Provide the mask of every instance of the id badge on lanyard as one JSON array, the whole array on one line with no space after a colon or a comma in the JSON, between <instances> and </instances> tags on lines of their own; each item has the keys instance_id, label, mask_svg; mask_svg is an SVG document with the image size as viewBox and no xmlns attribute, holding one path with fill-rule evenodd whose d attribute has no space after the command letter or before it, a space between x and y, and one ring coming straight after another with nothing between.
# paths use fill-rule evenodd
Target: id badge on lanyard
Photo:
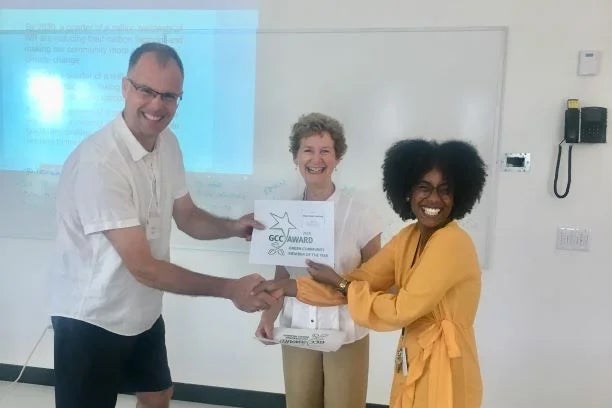
<instances>
[{"instance_id":1,"label":"id badge on lanyard","mask_svg":"<svg viewBox=\"0 0 612 408\"><path fill-rule=\"evenodd\" d=\"M402 372L403 375L406 376L408 375L408 365L406 347L403 346L405 332L405 328L403 328L395 358L395 364L396 372Z\"/></svg>"},{"instance_id":2,"label":"id badge on lanyard","mask_svg":"<svg viewBox=\"0 0 612 408\"><path fill-rule=\"evenodd\" d=\"M151 240L158 239L161 235L161 218L159 206L159 202L156 177L153 168L151 168L153 176L152 178L151 195L151 199L147 213L146 232L147 240Z\"/></svg>"},{"instance_id":3,"label":"id badge on lanyard","mask_svg":"<svg viewBox=\"0 0 612 408\"><path fill-rule=\"evenodd\" d=\"M146 235L148 240L151 240L159 238L161 234L161 218L158 213L156 214L151 214L147 220L146 229Z\"/></svg>"}]
</instances>

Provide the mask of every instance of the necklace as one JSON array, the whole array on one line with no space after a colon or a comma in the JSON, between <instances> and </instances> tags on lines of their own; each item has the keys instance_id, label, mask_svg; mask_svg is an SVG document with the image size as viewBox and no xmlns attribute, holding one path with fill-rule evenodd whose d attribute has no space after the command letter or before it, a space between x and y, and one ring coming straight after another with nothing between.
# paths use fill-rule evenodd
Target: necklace
<instances>
[{"instance_id":1,"label":"necklace","mask_svg":"<svg viewBox=\"0 0 612 408\"><path fill-rule=\"evenodd\" d=\"M325 201L334 194L336 187L335 189L335 184L332 183L332 190L330 194L325 198L321 200L307 200L307 193L308 189L307 186L304 190L302 198L303 201Z\"/></svg>"}]
</instances>

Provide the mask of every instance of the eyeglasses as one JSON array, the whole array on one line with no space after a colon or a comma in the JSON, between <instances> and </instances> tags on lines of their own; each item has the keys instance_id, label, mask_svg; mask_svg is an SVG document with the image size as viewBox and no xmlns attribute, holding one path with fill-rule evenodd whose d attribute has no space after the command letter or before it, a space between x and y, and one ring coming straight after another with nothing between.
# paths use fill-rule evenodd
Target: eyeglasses
<instances>
[{"instance_id":1,"label":"eyeglasses","mask_svg":"<svg viewBox=\"0 0 612 408\"><path fill-rule=\"evenodd\" d=\"M452 196L452 189L448 183L439 184L438 186L434 186L428 182L422 181L413 187L413 192L423 196L423 198L429 197L435 190L440 198L445 198Z\"/></svg>"},{"instance_id":2,"label":"eyeglasses","mask_svg":"<svg viewBox=\"0 0 612 408\"><path fill-rule=\"evenodd\" d=\"M177 105L182 98L182 94L178 94L167 92L159 92L145 85L139 84L134 81L130 78L126 77L126 79L143 99L152 100L159 96L162 102L169 105Z\"/></svg>"}]
</instances>

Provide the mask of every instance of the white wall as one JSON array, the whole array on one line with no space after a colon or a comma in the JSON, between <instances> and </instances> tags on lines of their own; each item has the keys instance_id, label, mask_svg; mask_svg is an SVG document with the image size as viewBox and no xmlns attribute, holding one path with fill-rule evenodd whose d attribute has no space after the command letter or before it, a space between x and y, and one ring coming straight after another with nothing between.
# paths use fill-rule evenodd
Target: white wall
<instances>
[{"instance_id":1,"label":"white wall","mask_svg":"<svg viewBox=\"0 0 612 408\"><path fill-rule=\"evenodd\" d=\"M612 173L611 146L579 146L574 149L573 184L569 197L560 201L550 193L556 148L561 135L564 100L571 97L580 98L584 105L612 106L612 2L608 0L530 0L485 0L375 1L364 0L310 1L262 0L261 27L265 29L311 28L508 26L509 34L500 152L531 152L533 161L531 172L499 174L496 224L489 270L485 271L482 301L476 325L485 386L485 408L537 408L611 407L612 399L612 321L610 311L612 218L608 217L612 188L607 176ZM167 296L165 306L169 353L175 381L282 393L282 379L279 349L262 346L250 338L258 317L235 312L228 301ZM52 249L52 242L2 239L0 243L0 304L2 320L0 327L0 363L20 364L44 327L45 268ZM174 251L174 261L203 272L231 276L253 271L245 257L212 252ZM387 403L394 335L373 336L369 402ZM587 253L555 251L555 232L558 225L573 225L592 229L592 249ZM576 76L577 53L582 49L598 49L604 52L601 75L588 78ZM52 367L52 346L48 335L35 356L33 366Z\"/></svg>"}]
</instances>

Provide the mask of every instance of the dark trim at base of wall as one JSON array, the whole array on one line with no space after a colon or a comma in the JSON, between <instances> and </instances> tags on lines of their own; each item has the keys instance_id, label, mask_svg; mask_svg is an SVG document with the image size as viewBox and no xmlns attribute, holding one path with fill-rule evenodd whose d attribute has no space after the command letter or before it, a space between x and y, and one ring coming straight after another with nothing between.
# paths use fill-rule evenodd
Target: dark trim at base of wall
<instances>
[{"instance_id":1,"label":"dark trim at base of wall","mask_svg":"<svg viewBox=\"0 0 612 408\"><path fill-rule=\"evenodd\" d=\"M219 405L227 405L235 407L256 408L285 408L285 398L283 394L217 387L201 385L180 383L174 383L174 394L173 399L177 400ZM35 367L27 367L20 381L24 383L49 386L54 386L54 373L52 369ZM6 381L10 382L16 379L22 367L20 366L5 364L0 364L0 381ZM386 405L374 404L367 403L367 408L386 408Z\"/></svg>"}]
</instances>

